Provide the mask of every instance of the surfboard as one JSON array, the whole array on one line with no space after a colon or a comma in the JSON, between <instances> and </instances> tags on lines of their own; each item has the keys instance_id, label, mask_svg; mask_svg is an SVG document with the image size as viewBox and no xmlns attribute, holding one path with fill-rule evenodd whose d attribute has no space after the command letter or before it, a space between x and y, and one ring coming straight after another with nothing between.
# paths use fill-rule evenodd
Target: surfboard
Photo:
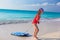
<instances>
[{"instance_id":1,"label":"surfboard","mask_svg":"<svg viewBox=\"0 0 60 40\"><path fill-rule=\"evenodd\" d=\"M32 36L28 33L24 32L12 32L11 35L18 36L25 37L27 37Z\"/></svg>"}]
</instances>

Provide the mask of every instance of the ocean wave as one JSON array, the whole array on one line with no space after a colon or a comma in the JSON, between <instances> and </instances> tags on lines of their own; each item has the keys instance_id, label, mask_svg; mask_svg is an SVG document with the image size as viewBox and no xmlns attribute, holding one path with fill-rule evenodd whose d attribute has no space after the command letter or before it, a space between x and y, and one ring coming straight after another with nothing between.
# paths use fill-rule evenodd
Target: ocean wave
<instances>
[{"instance_id":1,"label":"ocean wave","mask_svg":"<svg viewBox=\"0 0 60 40\"><path fill-rule=\"evenodd\" d=\"M43 18L45 19L41 19L41 21L60 21L60 18L53 18L49 19L47 18Z\"/></svg>"},{"instance_id":2,"label":"ocean wave","mask_svg":"<svg viewBox=\"0 0 60 40\"><path fill-rule=\"evenodd\" d=\"M32 24L32 20L3 20L5 21L0 21L0 25L11 24L23 23L26 23L31 22ZM44 22L48 21L47 22L53 21L52 22L56 21L60 21L60 18L58 18L50 19L46 18L42 19L42 17L40 21Z\"/></svg>"},{"instance_id":3,"label":"ocean wave","mask_svg":"<svg viewBox=\"0 0 60 40\"><path fill-rule=\"evenodd\" d=\"M11 24L23 23L27 23L31 21L29 20L7 20L3 21L0 21L0 25Z\"/></svg>"}]
</instances>

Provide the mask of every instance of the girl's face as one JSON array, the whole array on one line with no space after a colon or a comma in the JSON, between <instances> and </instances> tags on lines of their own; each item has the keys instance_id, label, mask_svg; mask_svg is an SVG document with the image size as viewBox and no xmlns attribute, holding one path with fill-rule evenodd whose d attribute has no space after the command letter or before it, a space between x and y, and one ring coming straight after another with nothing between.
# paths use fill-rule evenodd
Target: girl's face
<instances>
[{"instance_id":1,"label":"girl's face","mask_svg":"<svg viewBox=\"0 0 60 40\"><path fill-rule=\"evenodd\" d=\"M38 12L39 14L43 13L43 12L40 8Z\"/></svg>"},{"instance_id":2,"label":"girl's face","mask_svg":"<svg viewBox=\"0 0 60 40\"><path fill-rule=\"evenodd\" d=\"M43 13L43 10L39 9L39 12L42 13Z\"/></svg>"}]
</instances>

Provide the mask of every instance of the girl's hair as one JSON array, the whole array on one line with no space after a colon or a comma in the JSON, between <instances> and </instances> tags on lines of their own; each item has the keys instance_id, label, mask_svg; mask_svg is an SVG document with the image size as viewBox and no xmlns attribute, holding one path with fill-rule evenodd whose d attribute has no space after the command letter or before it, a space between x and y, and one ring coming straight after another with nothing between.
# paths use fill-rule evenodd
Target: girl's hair
<instances>
[{"instance_id":1,"label":"girl's hair","mask_svg":"<svg viewBox=\"0 0 60 40\"><path fill-rule=\"evenodd\" d=\"M44 9L42 8L38 9L41 10L44 12Z\"/></svg>"},{"instance_id":2,"label":"girl's hair","mask_svg":"<svg viewBox=\"0 0 60 40\"><path fill-rule=\"evenodd\" d=\"M38 12L39 16L41 14L40 10L42 10L42 12L44 12L43 8L40 8Z\"/></svg>"}]
</instances>

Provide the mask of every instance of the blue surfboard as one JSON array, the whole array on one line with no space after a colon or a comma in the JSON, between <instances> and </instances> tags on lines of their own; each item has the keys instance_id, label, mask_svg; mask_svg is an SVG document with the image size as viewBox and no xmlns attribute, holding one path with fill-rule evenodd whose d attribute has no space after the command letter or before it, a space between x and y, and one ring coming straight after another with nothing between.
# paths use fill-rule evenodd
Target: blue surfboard
<instances>
[{"instance_id":1,"label":"blue surfboard","mask_svg":"<svg viewBox=\"0 0 60 40\"><path fill-rule=\"evenodd\" d=\"M26 37L31 36L29 33L21 32L12 32L11 35L18 36Z\"/></svg>"}]
</instances>

